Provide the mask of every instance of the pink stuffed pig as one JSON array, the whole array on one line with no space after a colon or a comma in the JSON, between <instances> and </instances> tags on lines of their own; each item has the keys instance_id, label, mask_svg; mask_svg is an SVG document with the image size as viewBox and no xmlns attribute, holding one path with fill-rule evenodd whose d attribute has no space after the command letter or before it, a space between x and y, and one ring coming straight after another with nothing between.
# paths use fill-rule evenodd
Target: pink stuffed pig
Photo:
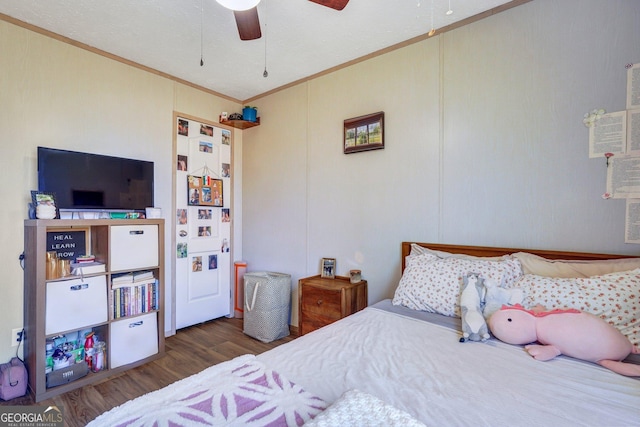
<instances>
[{"instance_id":1,"label":"pink stuffed pig","mask_svg":"<svg viewBox=\"0 0 640 427\"><path fill-rule=\"evenodd\" d=\"M597 363L617 373L628 376L640 376L640 365L622 362L629 354L640 352L620 331L597 316L574 309L564 310L542 311L543 307L528 311L518 304L514 306L504 306L489 318L489 327L495 337L507 343L521 345L526 344L525 349L534 359L545 361L562 354L572 357Z\"/></svg>"}]
</instances>

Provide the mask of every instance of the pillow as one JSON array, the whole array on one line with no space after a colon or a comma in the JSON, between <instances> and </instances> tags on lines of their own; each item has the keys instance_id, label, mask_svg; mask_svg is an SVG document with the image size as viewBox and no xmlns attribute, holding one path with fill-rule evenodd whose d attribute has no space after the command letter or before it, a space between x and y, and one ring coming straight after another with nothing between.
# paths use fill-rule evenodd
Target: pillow
<instances>
[{"instance_id":1,"label":"pillow","mask_svg":"<svg viewBox=\"0 0 640 427\"><path fill-rule=\"evenodd\" d=\"M356 389L348 390L325 410L321 412L311 420L304 423L304 426L313 427L356 426L381 426L416 427L427 427L423 423L414 418L406 412L386 403L380 399L374 396Z\"/></svg>"},{"instance_id":2,"label":"pillow","mask_svg":"<svg viewBox=\"0 0 640 427\"><path fill-rule=\"evenodd\" d=\"M492 279L504 286L512 285L522 273L519 261L512 258L506 258L501 260L471 259L451 257L442 259L432 254L425 253L418 256L408 257L407 264L395 293L392 303L396 305L402 305L411 309L437 313L449 316L460 316L459 298L463 276L469 273L476 273L485 279Z\"/></svg>"},{"instance_id":3,"label":"pillow","mask_svg":"<svg viewBox=\"0 0 640 427\"><path fill-rule=\"evenodd\" d=\"M418 256L424 254L430 254L438 257L439 258L447 258L452 257L456 258L469 259L471 260L476 259L501 260L509 256L507 255L503 256L487 257L479 257L465 254L453 253L442 251L430 249L419 245L415 243L411 243L411 250L409 256Z\"/></svg>"},{"instance_id":4,"label":"pillow","mask_svg":"<svg viewBox=\"0 0 640 427\"><path fill-rule=\"evenodd\" d=\"M587 278L551 278L528 274L521 277L514 286L522 287L525 293L524 306L531 307L540 304L550 310L558 308L572 308L588 312L600 317L617 328L634 344L640 345L640 269Z\"/></svg>"},{"instance_id":5,"label":"pillow","mask_svg":"<svg viewBox=\"0 0 640 427\"><path fill-rule=\"evenodd\" d=\"M570 278L598 276L611 273L631 270L640 268L640 258L630 258L588 261L574 260L550 260L534 254L522 252L512 254L521 262L524 274L534 274L540 276L560 278Z\"/></svg>"}]
</instances>

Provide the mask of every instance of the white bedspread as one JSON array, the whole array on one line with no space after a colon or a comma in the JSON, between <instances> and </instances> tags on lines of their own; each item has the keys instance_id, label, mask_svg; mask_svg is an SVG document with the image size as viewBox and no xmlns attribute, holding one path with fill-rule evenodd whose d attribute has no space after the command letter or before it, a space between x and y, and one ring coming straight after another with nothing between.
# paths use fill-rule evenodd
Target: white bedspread
<instances>
[{"instance_id":1,"label":"white bedspread","mask_svg":"<svg viewBox=\"0 0 640 427\"><path fill-rule=\"evenodd\" d=\"M495 341L459 343L457 331L370 307L340 321L257 356L264 363L331 404L348 390L358 389L410 414L427 425L434 426L640 426L640 380L621 376L596 365L561 357L548 362L535 361L519 347Z\"/></svg>"}]
</instances>

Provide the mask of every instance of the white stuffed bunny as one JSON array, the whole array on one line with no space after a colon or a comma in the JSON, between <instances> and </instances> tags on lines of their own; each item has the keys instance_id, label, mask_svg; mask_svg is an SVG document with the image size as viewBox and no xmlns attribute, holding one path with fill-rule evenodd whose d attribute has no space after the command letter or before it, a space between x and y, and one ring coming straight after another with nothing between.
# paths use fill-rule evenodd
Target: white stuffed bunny
<instances>
[{"instance_id":1,"label":"white stuffed bunny","mask_svg":"<svg viewBox=\"0 0 640 427\"><path fill-rule=\"evenodd\" d=\"M490 337L487 324L482 313L482 305L484 298L485 288L483 284L484 280L476 274L469 274L463 277L463 285L460 297L462 330L463 335L459 342L472 341L485 341Z\"/></svg>"}]
</instances>

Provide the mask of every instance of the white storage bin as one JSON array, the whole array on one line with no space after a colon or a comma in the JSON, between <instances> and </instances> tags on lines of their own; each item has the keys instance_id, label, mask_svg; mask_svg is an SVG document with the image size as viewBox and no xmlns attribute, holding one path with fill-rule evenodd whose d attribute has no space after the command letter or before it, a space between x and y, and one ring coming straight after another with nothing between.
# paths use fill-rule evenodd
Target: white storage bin
<instances>
[{"instance_id":1,"label":"white storage bin","mask_svg":"<svg viewBox=\"0 0 640 427\"><path fill-rule=\"evenodd\" d=\"M109 367L114 368L135 362L158 353L157 313L155 312L139 316L128 318L110 323L110 352Z\"/></svg>"},{"instance_id":2,"label":"white storage bin","mask_svg":"<svg viewBox=\"0 0 640 427\"><path fill-rule=\"evenodd\" d=\"M124 225L111 227L110 254L109 252L110 268L111 271L117 271L138 269L154 267L158 265L158 225Z\"/></svg>"},{"instance_id":3,"label":"white storage bin","mask_svg":"<svg viewBox=\"0 0 640 427\"><path fill-rule=\"evenodd\" d=\"M73 330L100 323L106 322L108 318L108 309L106 275L85 278L84 280L79 278L75 279L47 282L46 287L45 320L45 334L49 335L65 331Z\"/></svg>"},{"instance_id":4,"label":"white storage bin","mask_svg":"<svg viewBox=\"0 0 640 427\"><path fill-rule=\"evenodd\" d=\"M291 298L291 276L287 274L270 272L253 272L244 274L244 300L245 298L243 325L243 332L263 342L270 342L289 335L289 318Z\"/></svg>"}]
</instances>

